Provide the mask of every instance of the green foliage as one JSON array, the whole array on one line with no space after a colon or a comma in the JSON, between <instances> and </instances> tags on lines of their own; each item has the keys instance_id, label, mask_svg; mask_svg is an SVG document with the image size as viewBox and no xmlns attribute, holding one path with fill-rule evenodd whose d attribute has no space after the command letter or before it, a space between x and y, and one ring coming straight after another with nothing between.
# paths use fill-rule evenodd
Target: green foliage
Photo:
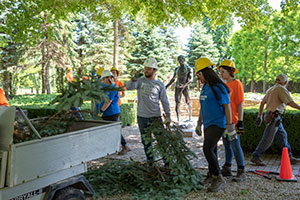
<instances>
[{"instance_id":1,"label":"green foliage","mask_svg":"<svg viewBox=\"0 0 300 200\"><path fill-rule=\"evenodd\" d=\"M86 75L84 76L79 76L75 78L74 78L73 82L68 84L70 85L65 89L61 95L57 96L54 100L50 102L50 104L59 103L56 105L56 109L60 111L63 110L68 110L72 106L76 107L80 107L83 103L85 101L91 101L100 104L100 103L108 100L107 93L106 95L105 91L122 90L120 87L120 89L109 86L103 88L102 85L102 81L98 79L93 75L88 76Z\"/></svg>"},{"instance_id":2,"label":"green foliage","mask_svg":"<svg viewBox=\"0 0 300 200\"><path fill-rule=\"evenodd\" d=\"M210 59L213 63L217 63L217 62L219 58L219 54L218 50L215 45L211 35L207 34L207 30L201 25L195 25L191 33L187 47L188 47L187 51L188 55L188 62L187 62L190 67L194 67L195 66L195 62L198 58L202 57L206 57Z\"/></svg>"},{"instance_id":3,"label":"green foliage","mask_svg":"<svg viewBox=\"0 0 300 200\"><path fill-rule=\"evenodd\" d=\"M136 71L143 70L143 64L146 59L152 57L156 59L158 63L158 75L160 79L165 80L166 78L166 74L175 69L176 65L175 63L177 55L176 48L177 50L178 44L176 39L173 35L174 32L160 29L153 29L147 28L146 30L139 32L135 33L136 41L136 45L132 53L131 52L131 57L126 64L128 73L131 74L135 73Z\"/></svg>"},{"instance_id":4,"label":"green foliage","mask_svg":"<svg viewBox=\"0 0 300 200\"><path fill-rule=\"evenodd\" d=\"M74 123L74 120L72 118L68 119L64 118L65 119L56 120L52 120L48 121L44 119L45 120L38 120L32 121L33 126L34 126L42 138L60 134L67 132L68 128ZM39 138L36 134L35 135L31 129L30 130L30 135L27 135L23 138L14 137L13 140L14 144L18 143L32 140L39 139ZM27 125L26 122L23 122L23 124Z\"/></svg>"},{"instance_id":5,"label":"green foliage","mask_svg":"<svg viewBox=\"0 0 300 200\"><path fill-rule=\"evenodd\" d=\"M248 109L244 111L244 120L245 132L241 137L241 145L244 151L248 151L253 152L258 144L263 134L265 127L263 123L261 127L257 128L254 124L254 122L258 114L257 109L253 109L249 110ZM300 113L296 111L286 111L283 116L283 125L288 135L288 140L292 148L292 152L295 154L300 154L300 145L299 132L298 134L300 127ZM275 138L273 144L269 149L267 152L281 154L282 151L278 146Z\"/></svg>"},{"instance_id":6,"label":"green foliage","mask_svg":"<svg viewBox=\"0 0 300 200\"><path fill-rule=\"evenodd\" d=\"M99 168L93 168L85 175L96 191L98 195L103 195L103 196L126 192L131 193L131 199L149 199L153 200L174 199L183 199L182 195L183 195L193 190L196 191L202 188L199 182L201 178L200 174L192 167L189 161L192 158L197 156L187 148L182 137L182 131L176 127L172 127L172 130L163 128L160 122L153 122L150 127L147 128L149 134L153 133L155 135L154 139L155 143L152 149L154 154L159 153L169 163L169 167L160 167L155 163L143 163L132 160L126 161L118 160L114 160L105 164Z\"/></svg>"},{"instance_id":7,"label":"green foliage","mask_svg":"<svg viewBox=\"0 0 300 200\"><path fill-rule=\"evenodd\" d=\"M214 42L215 45L216 43L216 48L218 49L219 55L219 59L217 63L219 63L224 59L228 58L229 56L229 40L231 36L232 32L233 25L233 21L232 17L228 17L226 21L227 22L222 25L219 25L215 27L215 29L212 28L211 21L209 18L205 17L203 19L203 28L204 26L207 30L207 33L211 34Z\"/></svg>"},{"instance_id":8,"label":"green foliage","mask_svg":"<svg viewBox=\"0 0 300 200\"><path fill-rule=\"evenodd\" d=\"M120 121L122 121L122 126L128 126L136 124L137 120L137 104L135 103L122 103L120 110Z\"/></svg>"}]
</instances>

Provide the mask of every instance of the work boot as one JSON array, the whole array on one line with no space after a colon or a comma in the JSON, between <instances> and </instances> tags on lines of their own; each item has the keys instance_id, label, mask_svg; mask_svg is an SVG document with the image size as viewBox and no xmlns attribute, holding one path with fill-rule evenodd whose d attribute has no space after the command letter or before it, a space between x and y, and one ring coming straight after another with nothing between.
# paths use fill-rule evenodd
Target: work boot
<instances>
[{"instance_id":1,"label":"work boot","mask_svg":"<svg viewBox=\"0 0 300 200\"><path fill-rule=\"evenodd\" d=\"M246 174L244 169L238 169L237 174L236 176L232 178L232 181L237 182L242 182L246 180L247 178Z\"/></svg>"},{"instance_id":2,"label":"work boot","mask_svg":"<svg viewBox=\"0 0 300 200\"><path fill-rule=\"evenodd\" d=\"M223 165L222 170L221 168L221 172L224 177L229 176L229 177L232 176L231 167L232 166Z\"/></svg>"},{"instance_id":3,"label":"work boot","mask_svg":"<svg viewBox=\"0 0 300 200\"><path fill-rule=\"evenodd\" d=\"M200 184L203 186L205 186L211 183L212 183L213 177L212 179L212 175L208 172L206 178L202 181L200 181Z\"/></svg>"},{"instance_id":4,"label":"work boot","mask_svg":"<svg viewBox=\"0 0 300 200\"><path fill-rule=\"evenodd\" d=\"M118 151L118 155L123 155L127 153L129 150L130 152L130 148L126 145L122 145L122 149L119 153Z\"/></svg>"},{"instance_id":5,"label":"work boot","mask_svg":"<svg viewBox=\"0 0 300 200\"><path fill-rule=\"evenodd\" d=\"M292 156L290 158L291 165L292 163L293 165L299 162L300 162L300 159Z\"/></svg>"},{"instance_id":6,"label":"work boot","mask_svg":"<svg viewBox=\"0 0 300 200\"><path fill-rule=\"evenodd\" d=\"M224 187L226 183L226 182L222 175L221 174L217 176L212 175L214 176L212 176L213 179L211 185L207 188L207 192L217 192L224 188Z\"/></svg>"},{"instance_id":7,"label":"work boot","mask_svg":"<svg viewBox=\"0 0 300 200\"><path fill-rule=\"evenodd\" d=\"M252 159L250 161L254 163L258 166L266 166L264 162L263 164L263 161L261 159L252 157Z\"/></svg>"}]
</instances>

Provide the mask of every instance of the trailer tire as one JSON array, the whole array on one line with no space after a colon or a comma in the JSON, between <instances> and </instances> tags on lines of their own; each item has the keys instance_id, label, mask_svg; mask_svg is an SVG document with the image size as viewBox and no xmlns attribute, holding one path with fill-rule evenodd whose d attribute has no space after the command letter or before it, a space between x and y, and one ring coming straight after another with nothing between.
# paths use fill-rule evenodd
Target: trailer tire
<instances>
[{"instance_id":1,"label":"trailer tire","mask_svg":"<svg viewBox=\"0 0 300 200\"><path fill-rule=\"evenodd\" d=\"M53 198L53 200L85 200L85 197L82 191L76 188L72 187L68 187L61 189L56 192Z\"/></svg>"}]
</instances>

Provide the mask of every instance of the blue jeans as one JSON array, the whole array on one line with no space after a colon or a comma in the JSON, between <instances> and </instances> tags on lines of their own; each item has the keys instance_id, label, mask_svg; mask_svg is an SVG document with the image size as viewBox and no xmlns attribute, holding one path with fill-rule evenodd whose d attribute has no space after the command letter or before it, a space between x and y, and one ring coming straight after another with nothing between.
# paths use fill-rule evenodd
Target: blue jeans
<instances>
[{"instance_id":1,"label":"blue jeans","mask_svg":"<svg viewBox=\"0 0 300 200\"><path fill-rule=\"evenodd\" d=\"M85 120L84 119L81 114L80 111L80 107L76 107L72 106L69 108L73 111L77 111L79 112L74 112L76 113L72 114L72 118L74 116L81 120Z\"/></svg>"},{"instance_id":2,"label":"blue jeans","mask_svg":"<svg viewBox=\"0 0 300 200\"><path fill-rule=\"evenodd\" d=\"M144 138L145 134L145 130L149 125L151 123L155 120L158 119L162 121L161 117L157 117L149 118L139 117L138 115L137 119L139 130L141 134L142 143L144 146L144 151L148 162L149 161L153 161L154 159L153 155L149 152L149 148L152 147L152 143L151 142L147 144L145 142Z\"/></svg>"},{"instance_id":3,"label":"blue jeans","mask_svg":"<svg viewBox=\"0 0 300 200\"><path fill-rule=\"evenodd\" d=\"M217 176L221 174L221 172L220 167L218 161L217 148L217 144L219 140L223 134L225 130L224 128L221 128L215 125L211 125L204 130L204 141L203 150L205 157L208 162L209 174Z\"/></svg>"},{"instance_id":4,"label":"blue jeans","mask_svg":"<svg viewBox=\"0 0 300 200\"><path fill-rule=\"evenodd\" d=\"M287 140L287 133L284 128L282 122L281 116L276 116L278 117L273 118L271 122L267 125L264 131L262 138L259 143L255 150L252 154L253 157L257 159L261 157L264 152L272 145L274 138L275 137L280 148L287 147L288 149L289 154L290 158L292 156L291 149L290 145Z\"/></svg>"},{"instance_id":5,"label":"blue jeans","mask_svg":"<svg viewBox=\"0 0 300 200\"><path fill-rule=\"evenodd\" d=\"M238 135L237 139L233 140L234 141L229 141L228 138L224 138L224 136L222 136L223 142L223 144L225 148L225 165L230 166L231 166L233 158L233 154L235 157L235 159L239 168L244 168L244 154L240 144L240 135Z\"/></svg>"}]
</instances>

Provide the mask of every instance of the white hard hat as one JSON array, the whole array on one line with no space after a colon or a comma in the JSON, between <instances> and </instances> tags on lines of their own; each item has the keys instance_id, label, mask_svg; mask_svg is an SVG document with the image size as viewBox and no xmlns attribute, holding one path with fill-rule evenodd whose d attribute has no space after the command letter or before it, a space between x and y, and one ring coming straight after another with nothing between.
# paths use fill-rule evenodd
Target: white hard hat
<instances>
[{"instance_id":1,"label":"white hard hat","mask_svg":"<svg viewBox=\"0 0 300 200\"><path fill-rule=\"evenodd\" d=\"M111 71L109 70L103 70L102 74L101 75L102 78L109 77L109 76L113 77L113 75Z\"/></svg>"},{"instance_id":2,"label":"white hard hat","mask_svg":"<svg viewBox=\"0 0 300 200\"><path fill-rule=\"evenodd\" d=\"M157 62L155 58L149 58L142 64L146 67L150 67L151 68L158 69Z\"/></svg>"}]
</instances>

